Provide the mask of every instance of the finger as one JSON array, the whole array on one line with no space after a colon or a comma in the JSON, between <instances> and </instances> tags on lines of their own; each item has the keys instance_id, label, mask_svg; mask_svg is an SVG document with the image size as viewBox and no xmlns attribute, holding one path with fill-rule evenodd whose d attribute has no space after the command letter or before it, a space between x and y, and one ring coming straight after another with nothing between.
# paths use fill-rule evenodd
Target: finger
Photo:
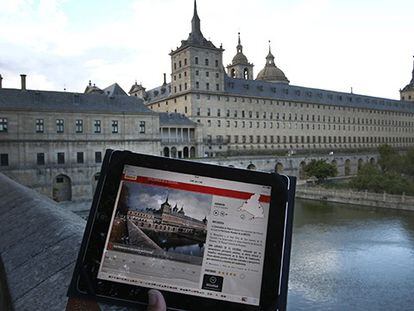
<instances>
[{"instance_id":1,"label":"finger","mask_svg":"<svg viewBox=\"0 0 414 311\"><path fill-rule=\"evenodd\" d=\"M166 311L166 304L163 295L157 290L153 290L153 289L148 291L148 306L147 311Z\"/></svg>"}]
</instances>

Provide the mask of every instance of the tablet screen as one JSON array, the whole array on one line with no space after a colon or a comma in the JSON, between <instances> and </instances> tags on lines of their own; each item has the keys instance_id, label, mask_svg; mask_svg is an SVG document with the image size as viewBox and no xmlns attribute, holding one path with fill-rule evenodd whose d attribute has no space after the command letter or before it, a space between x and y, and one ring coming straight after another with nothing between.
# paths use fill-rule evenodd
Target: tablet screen
<instances>
[{"instance_id":1,"label":"tablet screen","mask_svg":"<svg viewBox=\"0 0 414 311\"><path fill-rule=\"evenodd\" d=\"M126 165L124 168L98 273L99 279L203 297L259 306L269 212L271 187L267 186L212 178L135 166Z\"/></svg>"}]
</instances>

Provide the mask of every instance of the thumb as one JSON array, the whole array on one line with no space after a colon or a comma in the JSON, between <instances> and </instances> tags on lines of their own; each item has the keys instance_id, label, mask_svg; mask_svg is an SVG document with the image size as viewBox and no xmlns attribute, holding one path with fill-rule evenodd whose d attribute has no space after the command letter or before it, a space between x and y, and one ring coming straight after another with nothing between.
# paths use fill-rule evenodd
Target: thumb
<instances>
[{"instance_id":1,"label":"thumb","mask_svg":"<svg viewBox=\"0 0 414 311\"><path fill-rule=\"evenodd\" d=\"M166 305L165 300L163 296L160 291L152 289L148 291L148 306L147 311L166 311Z\"/></svg>"}]
</instances>

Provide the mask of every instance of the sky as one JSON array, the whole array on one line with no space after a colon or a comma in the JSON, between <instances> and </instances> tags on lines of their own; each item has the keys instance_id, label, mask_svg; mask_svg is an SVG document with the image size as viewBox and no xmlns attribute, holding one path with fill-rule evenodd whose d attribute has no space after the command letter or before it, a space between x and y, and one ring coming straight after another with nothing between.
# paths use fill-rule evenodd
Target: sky
<instances>
[{"instance_id":1,"label":"sky","mask_svg":"<svg viewBox=\"0 0 414 311\"><path fill-rule=\"evenodd\" d=\"M162 187L157 187L139 184L137 183L125 183L129 190L128 204L131 209L138 210L145 210L146 208L150 208L158 210L165 201L168 195L168 201L173 209L176 204L179 209L183 208L185 215L200 220L202 220L209 215L210 208L212 203L212 195L208 195L204 194L186 191L170 189Z\"/></svg>"},{"instance_id":2,"label":"sky","mask_svg":"<svg viewBox=\"0 0 414 311\"><path fill-rule=\"evenodd\" d=\"M240 30L245 54L254 65L255 76L264 66L269 40L278 67L282 69L292 84L323 89L349 92L352 88L354 93L399 99L399 92L411 79L414 49L412 13L414 9L414 1L408 0L197 0L203 35L217 46L224 45L224 65L229 64L236 52L237 34ZM181 40L188 38L193 10L193 0L0 0L0 73L3 77L3 88L20 88L20 73L27 74L27 87L31 89L83 92L89 80L102 89L117 81L127 92L136 80L149 90L163 83L163 73L171 74L170 51L180 45Z\"/></svg>"}]
</instances>

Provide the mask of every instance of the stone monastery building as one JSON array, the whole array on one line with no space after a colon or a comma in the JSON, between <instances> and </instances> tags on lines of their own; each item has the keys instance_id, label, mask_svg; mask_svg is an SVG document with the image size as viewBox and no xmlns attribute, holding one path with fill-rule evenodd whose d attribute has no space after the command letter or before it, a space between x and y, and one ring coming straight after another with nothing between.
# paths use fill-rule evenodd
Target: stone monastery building
<instances>
[{"instance_id":1,"label":"stone monastery building","mask_svg":"<svg viewBox=\"0 0 414 311\"><path fill-rule=\"evenodd\" d=\"M141 86L131 89L131 95L143 98L150 109L159 112L174 112L183 114L203 127L203 137L205 145L205 152L210 156L221 154L265 153L271 150L309 150L326 149L330 150L359 148L370 149L386 143L398 148L414 145L414 69L412 82L400 91L402 101L354 94L316 89L292 85L282 70L277 67L270 46L266 59L266 64L254 79L253 65L243 53L243 48L239 35L236 55L225 71L222 60L224 49L217 47L203 36L195 2L190 34L187 39L181 41L181 46L171 52L171 82L146 92Z\"/></svg>"},{"instance_id":2,"label":"stone monastery building","mask_svg":"<svg viewBox=\"0 0 414 311\"><path fill-rule=\"evenodd\" d=\"M223 47L217 47L202 34L195 1L191 25L191 32L176 50L171 51L171 79L168 84L165 74L163 85L147 91L141 84L133 84L128 94L116 83L102 90L90 82L83 93L33 90L26 88L26 75L21 75L21 89L3 88L0 74L0 171L22 184L33 188L59 201L65 201L74 198L92 198L105 150L109 148L180 158L251 155L257 156L299 152L311 153L320 150L325 154L335 151L375 150L381 144L387 143L401 150L414 145L414 69L411 82L400 91L401 100L395 100L291 85L285 73L277 66L270 47L266 57L266 64L255 77L253 65L243 53L243 46L239 34L236 54L227 66L223 65Z\"/></svg>"}]
</instances>

